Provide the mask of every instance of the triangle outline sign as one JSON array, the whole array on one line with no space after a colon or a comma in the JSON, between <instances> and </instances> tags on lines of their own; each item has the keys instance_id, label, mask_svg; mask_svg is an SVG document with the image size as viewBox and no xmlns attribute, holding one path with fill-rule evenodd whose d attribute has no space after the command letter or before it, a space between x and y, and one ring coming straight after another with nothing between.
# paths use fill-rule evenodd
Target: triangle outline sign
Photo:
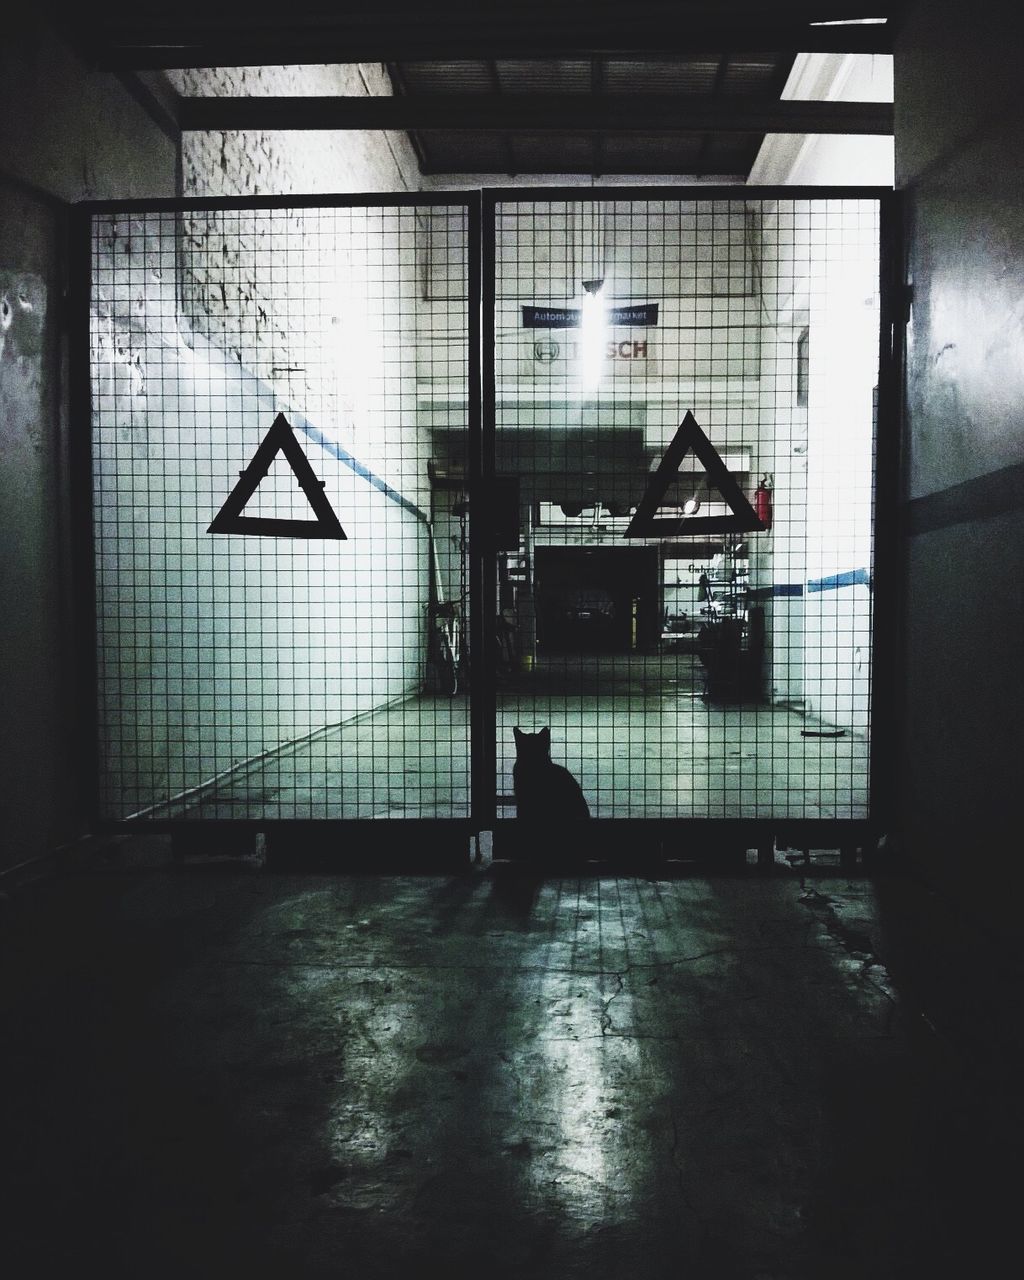
<instances>
[{"instance_id":1,"label":"triangle outline sign","mask_svg":"<svg viewBox=\"0 0 1024 1280\"><path fill-rule=\"evenodd\" d=\"M287 537L348 539L324 491L324 482L318 480L284 413L280 412L207 531L211 533ZM240 514L268 473L270 465L279 452L283 454L317 518L313 520L270 517L247 517Z\"/></svg>"},{"instance_id":2,"label":"triangle outline sign","mask_svg":"<svg viewBox=\"0 0 1024 1280\"><path fill-rule=\"evenodd\" d=\"M651 476L647 487L625 532L625 537L647 537L651 538L678 537L715 532L745 532L764 531L765 527L719 454L697 422L691 411L687 411L655 472ZM708 478L734 514L726 516L687 516L675 518L656 518L656 513L685 456L691 450L703 465Z\"/></svg>"}]
</instances>

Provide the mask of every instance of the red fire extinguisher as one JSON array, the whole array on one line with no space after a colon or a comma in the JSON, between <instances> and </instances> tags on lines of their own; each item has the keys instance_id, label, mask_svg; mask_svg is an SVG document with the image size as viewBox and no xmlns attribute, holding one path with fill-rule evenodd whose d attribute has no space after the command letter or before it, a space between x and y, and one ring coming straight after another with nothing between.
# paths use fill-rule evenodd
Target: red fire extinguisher
<instances>
[{"instance_id":1,"label":"red fire extinguisher","mask_svg":"<svg viewBox=\"0 0 1024 1280\"><path fill-rule=\"evenodd\" d=\"M767 472L762 478L754 494L754 507L755 513L764 530L769 530L772 526L772 501L771 497L772 483Z\"/></svg>"}]
</instances>

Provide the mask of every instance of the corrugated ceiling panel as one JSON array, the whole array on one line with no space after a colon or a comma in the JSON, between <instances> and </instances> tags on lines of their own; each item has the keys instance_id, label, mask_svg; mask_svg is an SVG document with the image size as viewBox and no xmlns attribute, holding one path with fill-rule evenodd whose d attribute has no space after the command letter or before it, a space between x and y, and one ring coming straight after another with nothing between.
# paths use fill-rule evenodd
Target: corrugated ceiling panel
<instances>
[{"instance_id":1,"label":"corrugated ceiling panel","mask_svg":"<svg viewBox=\"0 0 1024 1280\"><path fill-rule=\"evenodd\" d=\"M712 89L719 62L715 55L700 58L633 61L613 60L606 63L604 71L605 88L608 93L708 93Z\"/></svg>"},{"instance_id":2,"label":"corrugated ceiling panel","mask_svg":"<svg viewBox=\"0 0 1024 1280\"><path fill-rule=\"evenodd\" d=\"M424 154L427 173L492 173L681 174L710 174L745 177L761 144L761 135L713 135L705 141L704 135L620 134L603 135L537 134L506 136L492 133L431 131L417 135Z\"/></svg>"},{"instance_id":3,"label":"corrugated ceiling panel","mask_svg":"<svg viewBox=\"0 0 1024 1280\"><path fill-rule=\"evenodd\" d=\"M546 172L550 173L571 172L592 172L595 154L594 139L588 135L546 133L542 134L517 134L510 139L516 164L514 172Z\"/></svg>"},{"instance_id":4,"label":"corrugated ceiling panel","mask_svg":"<svg viewBox=\"0 0 1024 1280\"><path fill-rule=\"evenodd\" d=\"M491 93L495 91L494 79L490 64L484 61L454 61L450 62L404 62L397 64L399 78L409 93Z\"/></svg>"},{"instance_id":5,"label":"corrugated ceiling panel","mask_svg":"<svg viewBox=\"0 0 1024 1280\"><path fill-rule=\"evenodd\" d=\"M696 172L701 151L701 137L697 135L604 135L602 139L603 171L607 173L627 172L661 174L668 173L691 174ZM728 174L733 170L717 170Z\"/></svg>"},{"instance_id":6,"label":"corrugated ceiling panel","mask_svg":"<svg viewBox=\"0 0 1024 1280\"><path fill-rule=\"evenodd\" d=\"M779 58L767 55L759 60L755 54L742 59L730 61L726 67L721 88L725 93L766 93L774 91L783 77L783 68Z\"/></svg>"},{"instance_id":7,"label":"corrugated ceiling panel","mask_svg":"<svg viewBox=\"0 0 1024 1280\"><path fill-rule=\"evenodd\" d=\"M517 60L503 60L496 64L500 89L508 93L538 92L543 93L585 93L590 91L592 84L591 64L587 61L575 61L559 60L548 62Z\"/></svg>"},{"instance_id":8,"label":"corrugated ceiling panel","mask_svg":"<svg viewBox=\"0 0 1024 1280\"><path fill-rule=\"evenodd\" d=\"M708 144L704 159L705 172L726 174L733 173L747 174L760 148L764 134L712 134L708 136Z\"/></svg>"},{"instance_id":9,"label":"corrugated ceiling panel","mask_svg":"<svg viewBox=\"0 0 1024 1280\"><path fill-rule=\"evenodd\" d=\"M591 62L582 60L505 60L497 62L406 62L397 64L399 79L409 93L589 93L596 84L606 93L709 94L717 86L725 92L774 92L788 69L777 55L753 55L730 58L723 68L720 57L712 55L652 60L611 60L598 64L596 80Z\"/></svg>"},{"instance_id":10,"label":"corrugated ceiling panel","mask_svg":"<svg viewBox=\"0 0 1024 1280\"><path fill-rule=\"evenodd\" d=\"M509 150L502 135L482 132L436 132L420 133L416 136L423 150L425 171L433 173L510 173Z\"/></svg>"}]
</instances>

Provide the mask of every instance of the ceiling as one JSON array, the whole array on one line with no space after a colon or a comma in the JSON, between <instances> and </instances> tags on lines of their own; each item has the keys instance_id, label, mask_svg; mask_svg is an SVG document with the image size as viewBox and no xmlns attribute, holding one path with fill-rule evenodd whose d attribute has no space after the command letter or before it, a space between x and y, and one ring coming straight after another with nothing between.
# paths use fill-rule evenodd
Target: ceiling
<instances>
[{"instance_id":1,"label":"ceiling","mask_svg":"<svg viewBox=\"0 0 1024 1280\"><path fill-rule=\"evenodd\" d=\"M442 93L466 95L460 107L471 119L483 102L487 118L514 128L412 129L410 135L424 174L467 173L520 175L534 173L588 174L673 174L747 176L765 135L752 112L746 127L709 128L693 109L720 106L723 121L729 108L779 100L796 55L789 53L694 54L644 59L621 57L394 62L387 64L397 95L430 96Z\"/></svg>"},{"instance_id":2,"label":"ceiling","mask_svg":"<svg viewBox=\"0 0 1024 1280\"><path fill-rule=\"evenodd\" d=\"M121 73L169 127L192 129L406 129L425 175L683 175L745 181L767 132L873 134L892 133L892 104L784 100L780 96L798 53L889 53L906 0L776 0L771 5L753 0L524 0L505 6L473 0L380 0L357 6L338 0L298 0L263 11L255 3L134 0L130 8L69 6L65 23L77 48L95 67ZM352 63L382 62L390 75L395 97L180 98L160 72L174 68Z\"/></svg>"}]
</instances>

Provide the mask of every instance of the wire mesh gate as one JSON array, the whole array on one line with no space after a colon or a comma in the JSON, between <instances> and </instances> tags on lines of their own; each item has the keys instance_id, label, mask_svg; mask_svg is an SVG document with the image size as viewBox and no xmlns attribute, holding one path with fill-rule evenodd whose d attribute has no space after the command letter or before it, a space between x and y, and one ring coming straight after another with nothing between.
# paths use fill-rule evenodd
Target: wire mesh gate
<instances>
[{"instance_id":1,"label":"wire mesh gate","mask_svg":"<svg viewBox=\"0 0 1024 1280\"><path fill-rule=\"evenodd\" d=\"M100 813L120 821L243 819L253 821L470 817L467 699L452 700L436 641L464 631L466 602L453 595L451 531L434 528L431 429L443 418L449 455L464 472L468 429L470 259L467 204L423 198L411 202L378 199L325 204L238 203L101 211L92 214L92 418Z\"/></svg>"},{"instance_id":2,"label":"wire mesh gate","mask_svg":"<svg viewBox=\"0 0 1024 1280\"><path fill-rule=\"evenodd\" d=\"M876 553L876 439L886 400L881 222L888 203L880 193L716 192L660 189L321 199L89 207L91 469L98 817L117 823L427 820L509 832L538 795L554 828L561 819L556 771L515 770L516 734L549 731L551 757L575 775L597 829L736 829L757 844L781 829L866 831L872 819Z\"/></svg>"}]
</instances>

